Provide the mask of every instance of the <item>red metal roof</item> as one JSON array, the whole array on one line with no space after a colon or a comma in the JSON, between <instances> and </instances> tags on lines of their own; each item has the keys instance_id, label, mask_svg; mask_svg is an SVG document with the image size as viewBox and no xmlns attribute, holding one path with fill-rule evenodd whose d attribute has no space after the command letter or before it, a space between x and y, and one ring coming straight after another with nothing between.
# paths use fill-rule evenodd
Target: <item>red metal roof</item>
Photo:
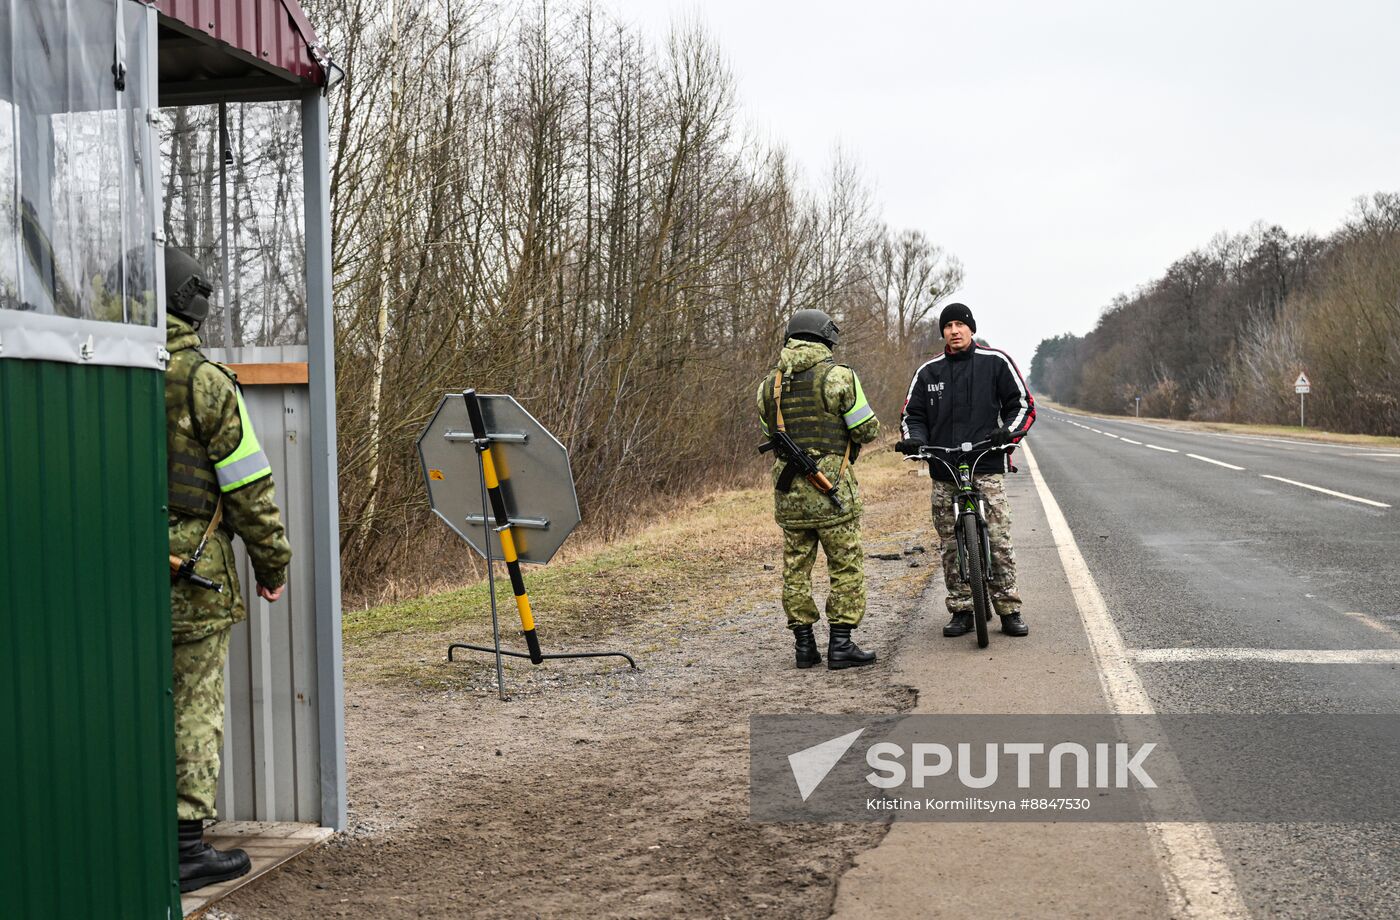
<instances>
[{"instance_id":1,"label":"red metal roof","mask_svg":"<svg viewBox=\"0 0 1400 920\"><path fill-rule=\"evenodd\" d=\"M202 33L244 52L263 66L285 71L289 79L306 81L316 85L326 85L328 58L303 10L295 0L157 0L156 7L163 15L179 22L191 30Z\"/></svg>"}]
</instances>

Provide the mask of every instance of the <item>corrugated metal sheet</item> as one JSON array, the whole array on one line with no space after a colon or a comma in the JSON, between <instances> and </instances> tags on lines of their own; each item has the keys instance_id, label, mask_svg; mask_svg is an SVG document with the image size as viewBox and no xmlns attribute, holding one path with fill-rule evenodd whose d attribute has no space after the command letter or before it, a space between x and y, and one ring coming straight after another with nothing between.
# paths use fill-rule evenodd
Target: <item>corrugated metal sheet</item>
<instances>
[{"instance_id":1,"label":"corrugated metal sheet","mask_svg":"<svg viewBox=\"0 0 1400 920\"><path fill-rule=\"evenodd\" d=\"M0 359L0 745L0 812L8 823L0 845L1 914L18 917L163 917L180 908L176 885L171 655L165 488L163 375L159 371Z\"/></svg>"},{"instance_id":2,"label":"corrugated metal sheet","mask_svg":"<svg viewBox=\"0 0 1400 920\"><path fill-rule=\"evenodd\" d=\"M249 620L233 628L226 684L226 734L218 813L222 819L329 823L322 809L318 658L316 623L317 598L313 570L315 526L312 509L309 388L304 385L245 386L244 396L254 427L271 463L279 504L294 554L285 595L277 604L268 604L255 596L255 575L240 540L235 542L240 582L249 614ZM302 362L308 357L304 346L205 350L211 359L256 363Z\"/></svg>"},{"instance_id":3,"label":"corrugated metal sheet","mask_svg":"<svg viewBox=\"0 0 1400 920\"><path fill-rule=\"evenodd\" d=\"M325 53L305 13L294 0L157 0L157 9L164 15L246 53L264 64L286 72L290 78L307 81L316 85L326 85L326 75L323 63Z\"/></svg>"}]
</instances>

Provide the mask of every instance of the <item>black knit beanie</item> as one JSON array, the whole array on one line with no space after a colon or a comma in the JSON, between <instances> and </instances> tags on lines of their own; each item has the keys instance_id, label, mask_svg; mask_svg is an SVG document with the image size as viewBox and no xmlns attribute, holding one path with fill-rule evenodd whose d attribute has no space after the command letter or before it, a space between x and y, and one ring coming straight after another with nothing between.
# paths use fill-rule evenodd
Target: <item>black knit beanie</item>
<instances>
[{"instance_id":1,"label":"black knit beanie","mask_svg":"<svg viewBox=\"0 0 1400 920\"><path fill-rule=\"evenodd\" d=\"M939 323L940 335L942 329L950 322L955 320L963 322L972 332L976 334L977 326L969 307L962 303L956 302L944 307L940 314Z\"/></svg>"}]
</instances>

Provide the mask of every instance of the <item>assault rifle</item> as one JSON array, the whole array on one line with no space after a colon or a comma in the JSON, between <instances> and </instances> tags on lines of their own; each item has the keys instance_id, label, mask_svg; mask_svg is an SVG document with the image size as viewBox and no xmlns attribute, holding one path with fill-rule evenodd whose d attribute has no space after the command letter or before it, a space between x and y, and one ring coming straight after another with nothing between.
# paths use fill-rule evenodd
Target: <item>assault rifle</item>
<instances>
[{"instance_id":1,"label":"assault rifle","mask_svg":"<svg viewBox=\"0 0 1400 920\"><path fill-rule=\"evenodd\" d=\"M169 555L172 583L183 580L197 587L222 593L224 589L222 584L195 574L194 569L202 558L209 540L221 523L223 515L223 500L221 495L217 501L213 514L194 552L186 559L182 559L173 553Z\"/></svg>"},{"instance_id":2,"label":"assault rifle","mask_svg":"<svg viewBox=\"0 0 1400 920\"><path fill-rule=\"evenodd\" d=\"M760 453L772 450L787 463L779 477L777 488L786 494L790 489L798 472L820 493L827 498L839 513L845 510L837 494L837 489L819 468L815 460L804 450L800 448L784 430L778 428L770 436L770 440L760 445L758 449Z\"/></svg>"},{"instance_id":3,"label":"assault rifle","mask_svg":"<svg viewBox=\"0 0 1400 920\"><path fill-rule=\"evenodd\" d=\"M193 567L197 559L193 558L187 562L174 554L169 554L169 560L172 582L179 580L187 581L196 587L207 589L219 593L223 593L223 585L194 573Z\"/></svg>"}]
</instances>

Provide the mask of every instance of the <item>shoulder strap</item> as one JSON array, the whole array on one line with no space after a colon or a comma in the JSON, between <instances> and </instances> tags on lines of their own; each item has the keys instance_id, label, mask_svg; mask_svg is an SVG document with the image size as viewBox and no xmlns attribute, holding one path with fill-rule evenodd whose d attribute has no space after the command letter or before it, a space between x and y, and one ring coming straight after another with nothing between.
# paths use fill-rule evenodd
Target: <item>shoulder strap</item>
<instances>
[{"instance_id":1,"label":"shoulder strap","mask_svg":"<svg viewBox=\"0 0 1400 920\"><path fill-rule=\"evenodd\" d=\"M782 414L781 405L781 388L783 376L783 372L781 366L775 370L772 395L774 400L775 408L776 422L775 420L776 429L780 431L785 431L785 427Z\"/></svg>"}]
</instances>

